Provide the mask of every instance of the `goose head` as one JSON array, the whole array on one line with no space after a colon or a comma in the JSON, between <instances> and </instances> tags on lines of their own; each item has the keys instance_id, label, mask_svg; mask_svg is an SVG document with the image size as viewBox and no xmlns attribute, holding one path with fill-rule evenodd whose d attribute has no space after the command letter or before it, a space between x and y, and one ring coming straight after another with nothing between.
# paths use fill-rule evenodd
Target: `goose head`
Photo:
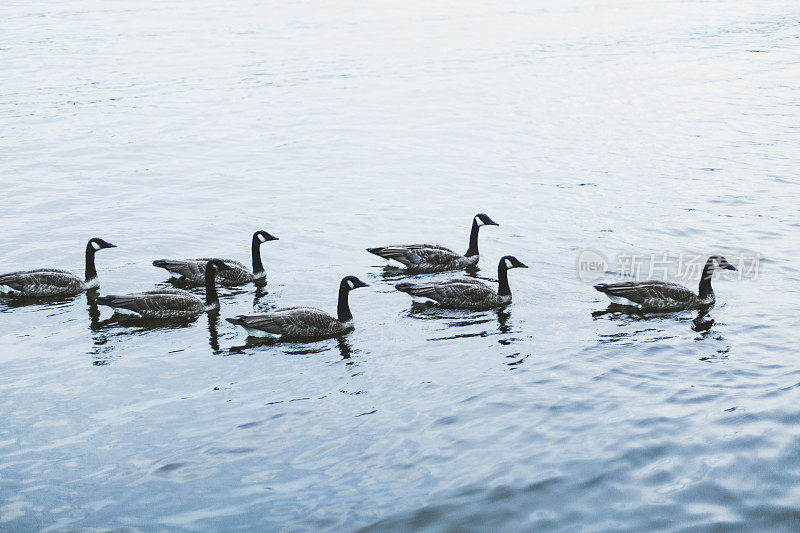
<instances>
[{"instance_id":1,"label":"goose head","mask_svg":"<svg viewBox=\"0 0 800 533\"><path fill-rule=\"evenodd\" d=\"M92 248L95 251L108 248L113 248L117 246L110 243L100 238L94 237L96 238L91 238L88 242L88 246Z\"/></svg>"},{"instance_id":2,"label":"goose head","mask_svg":"<svg viewBox=\"0 0 800 533\"><path fill-rule=\"evenodd\" d=\"M715 255L717 256L712 256L716 263L719 268L737 271L736 267L729 263L724 257L720 255Z\"/></svg>"},{"instance_id":3,"label":"goose head","mask_svg":"<svg viewBox=\"0 0 800 533\"><path fill-rule=\"evenodd\" d=\"M506 269L517 268L527 268L529 267L518 260L518 259L513 256L508 255L501 258L500 263L504 265Z\"/></svg>"},{"instance_id":4,"label":"goose head","mask_svg":"<svg viewBox=\"0 0 800 533\"><path fill-rule=\"evenodd\" d=\"M487 215L483 213L478 213L474 218L476 225L481 226L488 225L499 226L499 224L495 222Z\"/></svg>"},{"instance_id":5,"label":"goose head","mask_svg":"<svg viewBox=\"0 0 800 533\"><path fill-rule=\"evenodd\" d=\"M255 232L254 236L254 240L256 240L260 243L264 243L269 241L278 240L278 238L263 230L260 230Z\"/></svg>"},{"instance_id":6,"label":"goose head","mask_svg":"<svg viewBox=\"0 0 800 533\"><path fill-rule=\"evenodd\" d=\"M341 287L348 291L348 292L357 288L364 287L368 287L368 284L358 279L357 277L351 275L343 278L341 282Z\"/></svg>"}]
</instances>

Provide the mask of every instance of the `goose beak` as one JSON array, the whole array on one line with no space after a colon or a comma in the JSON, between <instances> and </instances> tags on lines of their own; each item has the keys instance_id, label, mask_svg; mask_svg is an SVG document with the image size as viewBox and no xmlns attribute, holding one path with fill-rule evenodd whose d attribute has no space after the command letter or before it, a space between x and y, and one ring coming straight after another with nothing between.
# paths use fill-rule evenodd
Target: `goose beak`
<instances>
[{"instance_id":1,"label":"goose beak","mask_svg":"<svg viewBox=\"0 0 800 533\"><path fill-rule=\"evenodd\" d=\"M114 248L118 246L115 245L110 243L106 243L106 248Z\"/></svg>"},{"instance_id":2,"label":"goose beak","mask_svg":"<svg viewBox=\"0 0 800 533\"><path fill-rule=\"evenodd\" d=\"M737 271L737 268L731 264L727 264L724 268L730 270Z\"/></svg>"},{"instance_id":3,"label":"goose beak","mask_svg":"<svg viewBox=\"0 0 800 533\"><path fill-rule=\"evenodd\" d=\"M522 268L530 268L527 265L520 263L517 265L516 265L517 267Z\"/></svg>"}]
</instances>

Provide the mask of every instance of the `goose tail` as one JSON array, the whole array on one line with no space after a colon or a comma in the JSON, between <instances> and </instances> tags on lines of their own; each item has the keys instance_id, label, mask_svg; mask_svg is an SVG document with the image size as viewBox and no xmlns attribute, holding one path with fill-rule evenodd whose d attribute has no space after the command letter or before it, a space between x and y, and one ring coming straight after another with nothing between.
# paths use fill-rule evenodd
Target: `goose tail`
<instances>
[{"instance_id":1,"label":"goose tail","mask_svg":"<svg viewBox=\"0 0 800 533\"><path fill-rule=\"evenodd\" d=\"M399 283L395 285L395 289L402 292L409 292L409 290L415 285L412 283L402 282L404 283Z\"/></svg>"}]
</instances>

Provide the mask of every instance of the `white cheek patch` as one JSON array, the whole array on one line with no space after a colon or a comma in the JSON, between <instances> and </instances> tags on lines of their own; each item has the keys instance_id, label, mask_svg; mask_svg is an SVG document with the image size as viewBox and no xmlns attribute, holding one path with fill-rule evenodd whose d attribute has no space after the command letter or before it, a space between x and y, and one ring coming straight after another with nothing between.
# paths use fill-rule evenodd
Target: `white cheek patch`
<instances>
[{"instance_id":1,"label":"white cheek patch","mask_svg":"<svg viewBox=\"0 0 800 533\"><path fill-rule=\"evenodd\" d=\"M355 288L354 285L354 283L352 281L348 280L347 284L351 290Z\"/></svg>"},{"instance_id":2,"label":"white cheek patch","mask_svg":"<svg viewBox=\"0 0 800 533\"><path fill-rule=\"evenodd\" d=\"M512 265L510 260L508 259L505 260L506 266L506 268L513 268L513 265Z\"/></svg>"},{"instance_id":3,"label":"white cheek patch","mask_svg":"<svg viewBox=\"0 0 800 533\"><path fill-rule=\"evenodd\" d=\"M259 234L259 239L261 243L262 243L266 242L266 238L263 235Z\"/></svg>"},{"instance_id":4,"label":"white cheek patch","mask_svg":"<svg viewBox=\"0 0 800 533\"><path fill-rule=\"evenodd\" d=\"M100 245L96 242L92 242L92 246L96 252L97 251L100 249Z\"/></svg>"},{"instance_id":5,"label":"white cheek patch","mask_svg":"<svg viewBox=\"0 0 800 533\"><path fill-rule=\"evenodd\" d=\"M486 224L479 218L477 217L476 216L475 220L478 226L482 226Z\"/></svg>"}]
</instances>

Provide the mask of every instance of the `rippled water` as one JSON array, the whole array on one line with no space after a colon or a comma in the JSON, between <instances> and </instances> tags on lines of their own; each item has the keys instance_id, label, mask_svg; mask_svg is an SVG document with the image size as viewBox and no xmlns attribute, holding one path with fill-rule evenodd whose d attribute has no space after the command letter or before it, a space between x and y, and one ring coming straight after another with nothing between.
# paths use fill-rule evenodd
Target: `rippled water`
<instances>
[{"instance_id":1,"label":"rippled water","mask_svg":"<svg viewBox=\"0 0 800 533\"><path fill-rule=\"evenodd\" d=\"M601 2L405 3L109 2L83 0L37 5L13 0L0 6L0 181L0 271L51 265L81 270L84 242L96 234L119 246L97 254L102 294L138 291L167 282L165 273L149 265L153 258L219 254L247 260L250 234L261 227L281 238L262 247L269 278L268 291L224 290L220 317L202 316L188 325L122 326L81 296L39 305L0 304L0 529L14 531L128 527L135 530L428 530L778 529L800 528L800 364L797 356L800 115L800 6L794 1ZM762 254L758 279L715 281L718 303L698 328L695 312L659 315L600 314L608 301L576 276L577 255L587 248L609 257L629 253ZM413 308L366 246L428 240L466 250L469 219L484 211L501 224L481 230L481 276L493 278L498 257L513 253L532 268L509 273L515 303L505 310L473 313ZM372 285L350 297L358 329L346 337L305 344L251 343L224 317L282 305L312 304L334 312L338 279L352 272Z\"/></svg>"}]
</instances>

